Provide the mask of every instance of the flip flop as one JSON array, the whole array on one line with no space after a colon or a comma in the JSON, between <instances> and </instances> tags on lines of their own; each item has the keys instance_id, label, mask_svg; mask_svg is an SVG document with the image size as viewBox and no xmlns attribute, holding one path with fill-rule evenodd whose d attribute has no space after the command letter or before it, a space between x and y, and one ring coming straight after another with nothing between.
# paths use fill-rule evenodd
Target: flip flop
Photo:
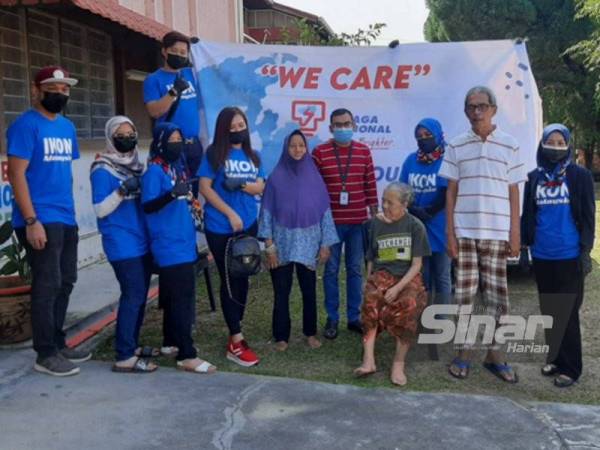
<instances>
[{"instance_id":1,"label":"flip flop","mask_svg":"<svg viewBox=\"0 0 600 450\"><path fill-rule=\"evenodd\" d=\"M452 361L450 365L448 366L448 370L449 374L455 378L460 379L464 379L468 377L470 369L470 361L463 360L456 356ZM460 372L456 375L451 369L452 365L460 369ZM466 369L465 375L462 375L462 370Z\"/></svg>"},{"instance_id":2,"label":"flip flop","mask_svg":"<svg viewBox=\"0 0 600 450\"><path fill-rule=\"evenodd\" d=\"M150 366L150 361L146 359L138 358L132 367L128 367L120 366L113 364L111 371L118 373L150 373L155 371L159 368L155 364L154 367Z\"/></svg>"},{"instance_id":3,"label":"flip flop","mask_svg":"<svg viewBox=\"0 0 600 450\"><path fill-rule=\"evenodd\" d=\"M145 358L149 358L156 357L160 356L161 353L159 349L154 347L148 346L142 346L135 349L134 355L138 357Z\"/></svg>"},{"instance_id":4,"label":"flip flop","mask_svg":"<svg viewBox=\"0 0 600 450\"><path fill-rule=\"evenodd\" d=\"M503 381L512 384L516 384L518 381L518 377L516 372L506 362L502 364L492 363L488 362L484 362L483 366L494 375L499 378ZM505 373L510 373L511 369L513 373L513 379L508 379L502 375Z\"/></svg>"},{"instance_id":5,"label":"flip flop","mask_svg":"<svg viewBox=\"0 0 600 450\"><path fill-rule=\"evenodd\" d=\"M216 366L215 366L208 362L204 361L195 367L194 368L188 367L184 365L183 361L177 361L177 369L183 371L201 374L212 374L216 372Z\"/></svg>"},{"instance_id":6,"label":"flip flop","mask_svg":"<svg viewBox=\"0 0 600 450\"><path fill-rule=\"evenodd\" d=\"M376 373L376 370L370 371L364 369L358 368L353 371L355 378L365 378Z\"/></svg>"}]
</instances>

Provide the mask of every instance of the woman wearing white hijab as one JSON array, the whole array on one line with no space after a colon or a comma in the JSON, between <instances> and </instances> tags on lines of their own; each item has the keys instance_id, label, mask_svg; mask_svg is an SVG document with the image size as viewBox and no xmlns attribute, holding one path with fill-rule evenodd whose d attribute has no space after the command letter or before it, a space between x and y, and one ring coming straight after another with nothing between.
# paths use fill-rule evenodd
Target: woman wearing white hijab
<instances>
[{"instance_id":1,"label":"woman wearing white hijab","mask_svg":"<svg viewBox=\"0 0 600 450\"><path fill-rule=\"evenodd\" d=\"M147 232L140 200L140 180L144 167L139 160L137 145L137 133L134 125L130 119L124 116L116 116L108 120L105 127L106 145L105 151L97 156L91 167L91 181L93 202L104 251L114 270L121 289L118 312L115 345L117 353L113 371L120 372L153 372L158 366L136 355L139 333L143 318L151 274L152 260L150 253Z\"/></svg>"}]
</instances>

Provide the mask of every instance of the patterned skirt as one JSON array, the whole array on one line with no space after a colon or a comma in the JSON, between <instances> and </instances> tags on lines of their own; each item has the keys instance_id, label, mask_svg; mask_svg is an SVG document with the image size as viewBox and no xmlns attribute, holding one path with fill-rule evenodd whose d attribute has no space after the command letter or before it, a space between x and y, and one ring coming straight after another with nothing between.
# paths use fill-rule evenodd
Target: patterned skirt
<instances>
[{"instance_id":1,"label":"patterned skirt","mask_svg":"<svg viewBox=\"0 0 600 450\"><path fill-rule=\"evenodd\" d=\"M385 270L381 270L372 274L367 280L361 312L364 334L376 328L378 334L385 330L393 336L398 338L404 342L410 343L416 338L418 323L422 312L427 304L427 294L423 284L421 274L417 274L411 281L398 295L394 300L389 303L384 298L385 291L400 280Z\"/></svg>"}]
</instances>

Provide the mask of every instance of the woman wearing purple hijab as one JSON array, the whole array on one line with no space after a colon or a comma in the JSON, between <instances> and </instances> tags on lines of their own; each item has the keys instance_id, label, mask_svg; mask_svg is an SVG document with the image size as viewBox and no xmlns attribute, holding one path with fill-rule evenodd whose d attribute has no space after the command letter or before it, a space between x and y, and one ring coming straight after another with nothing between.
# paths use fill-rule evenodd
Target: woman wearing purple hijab
<instances>
[{"instance_id":1,"label":"woman wearing purple hijab","mask_svg":"<svg viewBox=\"0 0 600 450\"><path fill-rule=\"evenodd\" d=\"M290 333L289 297L293 281L293 273L295 268L303 299L303 333L307 338L308 345L313 349L322 346L316 336L317 324L316 293L316 268L318 263L324 264L329 257L329 247L339 241L330 208L330 198L323 180L307 150L306 137L297 129L286 138L279 162L269 177L264 191L259 222L258 236L265 239L266 244L267 262L270 270L274 291L274 304L272 324L276 350L283 351L287 349Z\"/></svg>"}]
</instances>

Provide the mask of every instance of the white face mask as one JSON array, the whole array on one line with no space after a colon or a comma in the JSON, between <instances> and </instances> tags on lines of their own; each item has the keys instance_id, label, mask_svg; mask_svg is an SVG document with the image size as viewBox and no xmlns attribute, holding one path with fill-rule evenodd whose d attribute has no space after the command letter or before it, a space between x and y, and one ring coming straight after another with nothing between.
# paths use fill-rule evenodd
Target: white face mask
<instances>
[{"instance_id":1,"label":"white face mask","mask_svg":"<svg viewBox=\"0 0 600 450\"><path fill-rule=\"evenodd\" d=\"M568 150L568 146L553 146L545 144L542 144L542 147L547 150L566 151Z\"/></svg>"}]
</instances>

